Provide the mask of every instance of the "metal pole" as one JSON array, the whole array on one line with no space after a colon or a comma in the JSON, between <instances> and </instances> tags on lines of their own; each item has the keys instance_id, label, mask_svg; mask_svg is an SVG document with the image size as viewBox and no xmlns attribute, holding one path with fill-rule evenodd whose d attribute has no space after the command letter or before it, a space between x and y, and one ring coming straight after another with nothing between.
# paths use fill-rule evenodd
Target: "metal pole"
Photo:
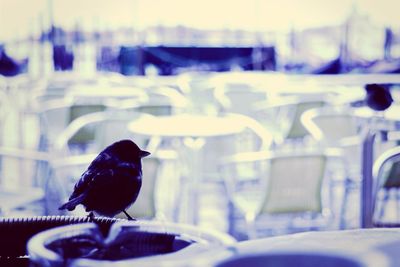
<instances>
[{"instance_id":1,"label":"metal pole","mask_svg":"<svg viewBox=\"0 0 400 267\"><path fill-rule=\"evenodd\" d=\"M373 196L373 162L374 144L376 133L369 130L368 129L363 141L362 158L362 177L361 200L361 228L373 228L373 220L372 222L374 201Z\"/></svg>"}]
</instances>

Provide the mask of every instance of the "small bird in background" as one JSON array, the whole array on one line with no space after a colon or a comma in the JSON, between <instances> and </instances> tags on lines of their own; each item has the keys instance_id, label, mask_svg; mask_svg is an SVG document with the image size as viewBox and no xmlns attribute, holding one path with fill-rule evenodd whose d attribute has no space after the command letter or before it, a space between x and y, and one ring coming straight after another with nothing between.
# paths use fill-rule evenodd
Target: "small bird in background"
<instances>
[{"instance_id":1,"label":"small bird in background","mask_svg":"<svg viewBox=\"0 0 400 267\"><path fill-rule=\"evenodd\" d=\"M142 168L141 159L151 154L142 150L131 140L122 140L112 144L103 150L91 163L74 186L74 190L69 199L69 201L59 207L60 211L66 209L70 211L74 210L77 205L82 204L89 213L89 217L93 218L95 212L100 215L112 217L121 212L125 214L129 220L134 220L125 210L136 201L142 184Z\"/></svg>"},{"instance_id":2,"label":"small bird in background","mask_svg":"<svg viewBox=\"0 0 400 267\"><path fill-rule=\"evenodd\" d=\"M393 99L391 95L390 90L382 85L374 84L367 84L365 87L367 95L366 94L366 99L365 99L367 106L376 111L383 111L390 107L393 101Z\"/></svg>"}]
</instances>

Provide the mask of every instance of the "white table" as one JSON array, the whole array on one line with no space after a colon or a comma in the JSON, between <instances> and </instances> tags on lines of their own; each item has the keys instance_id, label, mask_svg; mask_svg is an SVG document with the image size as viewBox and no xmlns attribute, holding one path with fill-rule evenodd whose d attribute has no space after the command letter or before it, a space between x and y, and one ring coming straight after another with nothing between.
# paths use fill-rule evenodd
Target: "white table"
<instances>
[{"instance_id":1,"label":"white table","mask_svg":"<svg viewBox=\"0 0 400 267\"><path fill-rule=\"evenodd\" d=\"M244 126L237 122L237 117L233 115L221 116L223 117L201 115L183 114L176 114L178 115L168 116L152 117L140 118L130 123L128 127L133 132L139 134L151 136L174 137L180 137L201 138L226 135L238 133L244 129Z\"/></svg>"},{"instance_id":2,"label":"white table","mask_svg":"<svg viewBox=\"0 0 400 267\"><path fill-rule=\"evenodd\" d=\"M144 135L154 137L162 137L177 138L183 141L189 152L189 161L190 178L188 192L189 190L188 219L189 223L198 224L198 203L197 188L201 180L201 156L202 148L205 143L207 138L230 135L239 133L244 130L246 126L237 118L241 118L234 115L218 116L195 115L189 114L179 114L179 115L152 117L143 117L129 123L128 127L130 131L136 134Z\"/></svg>"},{"instance_id":3,"label":"white table","mask_svg":"<svg viewBox=\"0 0 400 267\"><path fill-rule=\"evenodd\" d=\"M377 266L384 267L391 267L398 266L400 259L400 255L398 252L400 249L400 228L380 228L378 229L360 229L350 230L310 232L300 233L240 242L235 246L237 254L242 255L252 255L286 253L309 253L317 255L322 253L326 255L346 256L366 264L362 266L369 267Z\"/></svg>"}]
</instances>

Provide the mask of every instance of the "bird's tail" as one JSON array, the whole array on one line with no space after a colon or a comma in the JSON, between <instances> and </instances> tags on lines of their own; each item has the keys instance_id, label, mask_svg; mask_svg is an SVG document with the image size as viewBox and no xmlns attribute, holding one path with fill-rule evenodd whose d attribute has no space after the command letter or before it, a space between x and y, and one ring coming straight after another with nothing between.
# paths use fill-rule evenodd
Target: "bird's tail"
<instances>
[{"instance_id":1,"label":"bird's tail","mask_svg":"<svg viewBox=\"0 0 400 267\"><path fill-rule=\"evenodd\" d=\"M75 198L71 199L70 200L59 207L59 210L63 210L66 209L70 211L74 210L77 205L81 204L85 196L83 194Z\"/></svg>"}]
</instances>

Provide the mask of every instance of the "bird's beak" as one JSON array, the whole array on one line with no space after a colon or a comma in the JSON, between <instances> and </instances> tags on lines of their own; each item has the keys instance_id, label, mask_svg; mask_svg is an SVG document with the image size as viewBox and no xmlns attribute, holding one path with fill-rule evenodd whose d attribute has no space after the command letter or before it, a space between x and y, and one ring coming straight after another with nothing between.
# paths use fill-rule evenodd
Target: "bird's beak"
<instances>
[{"instance_id":1,"label":"bird's beak","mask_svg":"<svg viewBox=\"0 0 400 267\"><path fill-rule=\"evenodd\" d=\"M150 152L145 151L141 150L143 151L140 151L140 157L142 158L147 156L151 154Z\"/></svg>"}]
</instances>

